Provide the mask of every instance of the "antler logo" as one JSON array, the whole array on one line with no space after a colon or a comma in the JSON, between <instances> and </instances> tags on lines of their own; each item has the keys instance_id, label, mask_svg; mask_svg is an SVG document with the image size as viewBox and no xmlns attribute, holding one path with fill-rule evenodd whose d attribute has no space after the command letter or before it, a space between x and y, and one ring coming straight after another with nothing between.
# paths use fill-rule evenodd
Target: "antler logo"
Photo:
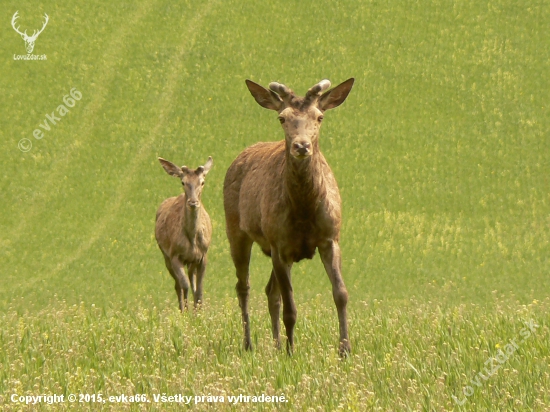
<instances>
[{"instance_id":1,"label":"antler logo","mask_svg":"<svg viewBox=\"0 0 550 412\"><path fill-rule=\"evenodd\" d=\"M15 27L16 21L19 17L18 15L18 11L16 11L12 18L11 24L14 30L22 37L25 42L25 46L28 54L32 53L34 48L36 39L45 28L49 20L49 18L47 14L44 15L45 21L41 29L39 30L34 30L32 36L28 36L26 32L19 31L19 26Z\"/></svg>"}]
</instances>

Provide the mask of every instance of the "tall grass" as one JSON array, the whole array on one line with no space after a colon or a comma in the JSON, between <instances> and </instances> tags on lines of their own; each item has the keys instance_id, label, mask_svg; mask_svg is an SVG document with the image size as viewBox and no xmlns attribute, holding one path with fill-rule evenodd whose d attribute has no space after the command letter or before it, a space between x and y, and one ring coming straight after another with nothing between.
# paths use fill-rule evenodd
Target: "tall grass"
<instances>
[{"instance_id":1,"label":"tall grass","mask_svg":"<svg viewBox=\"0 0 550 412\"><path fill-rule=\"evenodd\" d=\"M320 295L307 304L299 305L296 350L293 358L275 349L271 341L265 300L254 299L252 305L252 328L255 351L249 354L241 349L241 328L236 299L227 299L217 302L207 300L201 310L179 314L173 300L157 305L148 298L125 310L107 310L82 303L72 305L61 301L34 314L19 315L12 309L1 315L0 345L0 406L5 411L20 410L22 406L10 401L11 395L65 394L102 394L106 400L109 396L146 394L150 403L106 403L116 410L178 410L184 405L173 403L154 403L154 394L193 396L192 410L300 410L384 411L407 410L545 411L550 407L550 353L547 342L550 337L549 300L524 305L504 301L495 294L489 308L469 303L447 308L438 304L411 299L398 305L383 301L357 302L350 311L350 326L353 354L344 361L337 356L337 323L333 305ZM286 403L229 403L228 396L284 396ZM489 359L497 356L512 341L517 342L517 351L488 365ZM195 402L195 396L224 396L224 403ZM105 404L84 402L78 409L102 410ZM535 327L528 337L522 331L530 321ZM67 402L55 406L56 411L68 409L71 405ZM490 376L486 373L496 366L500 367ZM48 409L45 405L36 405L35 410Z\"/></svg>"}]
</instances>

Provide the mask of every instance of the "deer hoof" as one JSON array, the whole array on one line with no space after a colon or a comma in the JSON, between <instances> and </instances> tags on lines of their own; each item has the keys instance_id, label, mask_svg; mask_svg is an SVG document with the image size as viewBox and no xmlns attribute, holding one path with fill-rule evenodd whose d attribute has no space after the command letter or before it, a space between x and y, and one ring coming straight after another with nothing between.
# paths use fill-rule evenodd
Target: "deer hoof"
<instances>
[{"instance_id":1,"label":"deer hoof","mask_svg":"<svg viewBox=\"0 0 550 412\"><path fill-rule=\"evenodd\" d=\"M345 340L341 342L340 343L339 352L339 356L342 358L346 358L350 357L351 353L351 346L349 342L350 341Z\"/></svg>"}]
</instances>

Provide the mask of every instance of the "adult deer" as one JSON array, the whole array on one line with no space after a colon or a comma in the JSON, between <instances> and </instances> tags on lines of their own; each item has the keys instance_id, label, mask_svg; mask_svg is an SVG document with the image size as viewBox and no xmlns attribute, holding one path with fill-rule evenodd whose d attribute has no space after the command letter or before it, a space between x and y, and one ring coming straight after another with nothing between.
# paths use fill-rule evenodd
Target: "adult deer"
<instances>
[{"instance_id":1,"label":"adult deer","mask_svg":"<svg viewBox=\"0 0 550 412\"><path fill-rule=\"evenodd\" d=\"M158 245L164 257L167 269L175 281L175 289L178 297L179 307L182 312L187 308L187 299L190 285L193 293L195 308L202 301L203 281L207 263L207 252L212 238L212 227L209 215L201 203L201 196L205 181L205 177L213 165L212 157L209 158L205 165L192 170L185 166L179 167L165 159L159 158L160 163L168 174L181 179L184 191L180 196L166 199L160 206L157 212L155 234ZM183 267L187 267L188 277Z\"/></svg>"},{"instance_id":2,"label":"adult deer","mask_svg":"<svg viewBox=\"0 0 550 412\"><path fill-rule=\"evenodd\" d=\"M353 77L327 92L331 82L324 80L309 89L305 97L298 97L285 85L274 82L269 84L270 91L247 79L247 88L261 107L277 111L286 139L278 142L258 143L246 149L236 158L227 171L224 184L224 205L226 217L226 229L238 280L236 288L242 313L245 349L252 350L248 309L249 291L249 263L253 241L259 245L264 254L271 257L273 267L270 279L265 289L272 325L272 332L276 345L280 347L280 331L279 314L282 296L283 308L283 320L287 336L287 350L290 355L293 351L294 329L297 314L291 281L291 266L304 258L311 259L317 248L332 285L332 291L338 314L340 338L339 354L344 357L351 349L348 334L346 310L348 295L341 273L341 256L338 242L341 223L341 199L335 178L319 147L319 132L324 112L342 104L348 95L354 82Z\"/></svg>"},{"instance_id":3,"label":"adult deer","mask_svg":"<svg viewBox=\"0 0 550 412\"><path fill-rule=\"evenodd\" d=\"M49 18L47 14L44 15L45 21L41 29L39 30L33 30L33 36L28 36L26 32L19 31L19 26L15 27L16 21L19 17L18 15L18 11L16 11L12 18L11 24L13 28L17 33L21 35L21 36L25 42L25 46L28 54L32 54L35 44L37 38L45 28L49 20Z\"/></svg>"}]
</instances>

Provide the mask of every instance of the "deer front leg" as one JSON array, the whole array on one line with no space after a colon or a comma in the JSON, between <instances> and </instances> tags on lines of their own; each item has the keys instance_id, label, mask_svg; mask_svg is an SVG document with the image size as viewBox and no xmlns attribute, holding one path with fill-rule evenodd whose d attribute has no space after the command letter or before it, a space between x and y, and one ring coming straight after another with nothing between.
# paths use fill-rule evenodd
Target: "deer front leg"
<instances>
[{"instance_id":1,"label":"deer front leg","mask_svg":"<svg viewBox=\"0 0 550 412\"><path fill-rule=\"evenodd\" d=\"M347 356L351 351L351 347L348 334L347 317L347 311L348 293L343 280L341 272L341 257L339 245L336 241L331 240L319 247L319 250L321 258L332 285L333 298L337 309L339 321L340 340L339 353L342 357Z\"/></svg>"},{"instance_id":2,"label":"deer front leg","mask_svg":"<svg viewBox=\"0 0 550 412\"><path fill-rule=\"evenodd\" d=\"M173 271L175 279L175 288L178 298L180 311L183 312L187 307L187 303L189 286L189 282L183 266L178 257L177 256L173 258L172 257L171 262Z\"/></svg>"},{"instance_id":3,"label":"deer front leg","mask_svg":"<svg viewBox=\"0 0 550 412\"><path fill-rule=\"evenodd\" d=\"M279 317L280 315L281 295L279 287L274 271L272 270L270 279L265 289L266 294L268 299L268 306L270 314L272 325L272 331L273 339L277 348L280 349L280 321Z\"/></svg>"},{"instance_id":4,"label":"deer front leg","mask_svg":"<svg viewBox=\"0 0 550 412\"><path fill-rule=\"evenodd\" d=\"M196 309L202 303L203 299L203 279L205 274L207 262L206 254L196 266L195 265L196 271L196 288L194 292L194 303Z\"/></svg>"},{"instance_id":5,"label":"deer front leg","mask_svg":"<svg viewBox=\"0 0 550 412\"><path fill-rule=\"evenodd\" d=\"M287 352L291 356L294 348L294 327L296 322L297 312L293 296L293 290L291 282L291 271L292 263L285 263L281 258L277 249L272 246L271 250L271 254L273 266L273 272L276 277L283 303L283 323L284 323L287 336Z\"/></svg>"},{"instance_id":6,"label":"deer front leg","mask_svg":"<svg viewBox=\"0 0 550 412\"><path fill-rule=\"evenodd\" d=\"M248 310L249 294L250 285L249 284L249 266L251 253L252 243L251 239L244 234L236 235L233 238L228 230L228 237L230 240L231 255L236 269L236 275L238 280L236 286L236 290L242 315L242 321L244 337L243 344L245 350L252 350L250 330L250 323Z\"/></svg>"},{"instance_id":7,"label":"deer front leg","mask_svg":"<svg viewBox=\"0 0 550 412\"><path fill-rule=\"evenodd\" d=\"M189 281L191 293L192 292L194 296L196 292L196 285L195 276L197 269L197 265L195 264L189 264L187 267L187 273Z\"/></svg>"}]
</instances>

